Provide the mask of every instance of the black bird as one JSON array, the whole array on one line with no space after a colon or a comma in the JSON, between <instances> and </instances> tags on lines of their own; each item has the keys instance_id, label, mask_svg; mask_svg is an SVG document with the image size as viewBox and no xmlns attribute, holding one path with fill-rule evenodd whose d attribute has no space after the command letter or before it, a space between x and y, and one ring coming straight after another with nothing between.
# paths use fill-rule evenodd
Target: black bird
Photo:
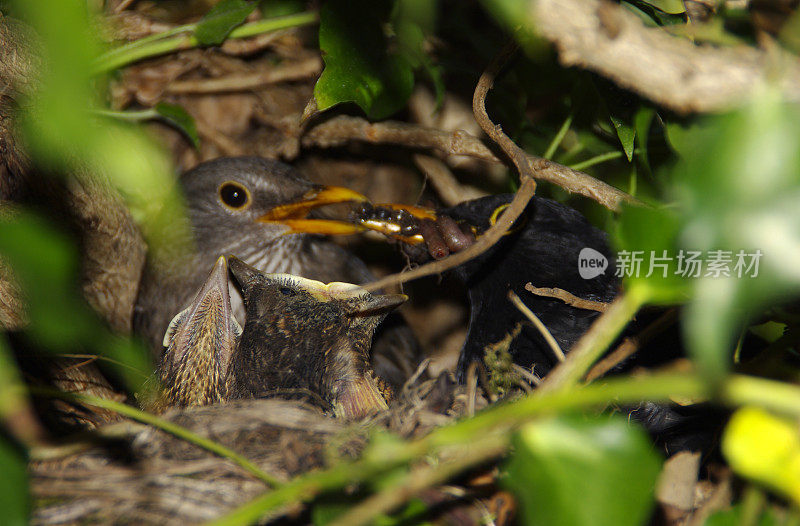
<instances>
[{"instance_id":1,"label":"black bird","mask_svg":"<svg viewBox=\"0 0 800 526\"><path fill-rule=\"evenodd\" d=\"M206 280L188 307L176 315L171 322L163 339L165 350L158 367L158 371L164 390L156 403L159 407L209 405L227 399L226 380L230 363L237 348L242 329L233 315L230 300L228 280L228 268L224 257L220 257Z\"/></svg>"},{"instance_id":2,"label":"black bird","mask_svg":"<svg viewBox=\"0 0 800 526\"><path fill-rule=\"evenodd\" d=\"M335 414L348 419L359 418L387 408L392 391L379 379L375 377L369 362L369 351L374 333L386 314L408 298L403 295L374 295L356 285L336 282L328 284L291 275L264 273L234 257L229 257L230 269L242 288L246 311L246 320L239 347L230 364L227 382L228 398L262 397L288 391L303 390L315 393L332 406Z\"/></svg>"},{"instance_id":3,"label":"black bird","mask_svg":"<svg viewBox=\"0 0 800 526\"><path fill-rule=\"evenodd\" d=\"M466 286L471 310L468 334L459 360L458 375L462 381L470 363L483 362L486 346L497 343L514 331L517 324L522 324L521 332L511 342L509 350L514 362L544 377L557 362L557 358L539 331L525 322L525 316L508 300L507 291L515 292L548 329L563 351L568 351L598 316L598 312L574 307L556 299L534 295L525 289L527 282L541 288L560 288L582 299L600 302L612 302L621 284L614 275L614 260L605 233L594 227L577 211L549 199L534 197L512 229L491 248L479 256L449 271ZM410 244L426 243L428 257L441 258L453 251L459 251L473 243L475 238L490 227L514 196L503 194L468 201L449 208L430 210L400 205L363 205L357 213L356 222ZM589 279L582 278L579 271L579 255L584 248L593 249L609 262L605 272Z\"/></svg>"},{"instance_id":4,"label":"black bird","mask_svg":"<svg viewBox=\"0 0 800 526\"><path fill-rule=\"evenodd\" d=\"M279 162L255 157L236 157L204 162L180 177L191 225L194 251L159 259L149 258L143 274L134 312L134 331L146 338L157 357L162 353L162 338L172 317L187 305L202 283L208 269L220 255L236 254L249 264L271 273L287 273L325 282L338 281L360 284L374 279L361 260L329 240L312 234L330 234L351 233L360 229L354 225L343 222L305 218L311 211L323 205L348 201L366 201L365 197L348 189L311 184L290 166ZM409 328L396 316L388 320L376 340L372 361L378 374L399 385L416 368L418 348ZM240 320L244 320L244 310L237 292L231 295L234 313Z\"/></svg>"},{"instance_id":5,"label":"black bird","mask_svg":"<svg viewBox=\"0 0 800 526\"><path fill-rule=\"evenodd\" d=\"M614 274L615 262L605 233L595 228L577 211L548 199L534 197L524 213L506 235L480 256L448 271L466 286L471 309L468 333L459 361L458 376L462 382L470 363L484 361L484 349L511 334L525 318L507 297L507 290L513 290L549 330L563 351L568 351L586 331L599 313L570 306L560 300L535 295L523 288L529 282L540 288L560 288L582 299L607 303L613 300L621 284ZM514 195L496 195L461 203L453 207L436 210L400 205L363 205L355 217L358 223L407 244L407 251L418 258L439 258L464 249L493 224L512 199ZM641 423L669 455L681 450L708 451L720 427L721 415L702 406L680 407L646 402L636 407L619 408ZM538 330L523 323L520 333L510 342L509 351L514 362L526 368L534 367L534 372L542 378L556 363L556 359ZM605 272L584 278L579 269L579 258L583 248L590 248L607 260ZM676 358L680 351L680 343L671 337L662 337L655 349L650 349L648 360L656 364ZM625 370L637 363L635 358L618 366L614 371Z\"/></svg>"}]
</instances>

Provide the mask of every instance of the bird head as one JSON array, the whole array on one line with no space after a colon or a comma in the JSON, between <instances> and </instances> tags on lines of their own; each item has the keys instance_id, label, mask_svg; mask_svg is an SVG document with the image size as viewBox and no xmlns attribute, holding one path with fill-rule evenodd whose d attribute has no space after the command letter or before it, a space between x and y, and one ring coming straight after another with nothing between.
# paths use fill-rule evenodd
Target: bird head
<instances>
[{"instance_id":1,"label":"bird head","mask_svg":"<svg viewBox=\"0 0 800 526\"><path fill-rule=\"evenodd\" d=\"M233 315L229 296L227 263L224 257L219 257L210 274L190 304L173 318L164 337L163 345L165 349L159 368L166 391L165 396L168 404L181 406L204 405L222 400L224 396L225 375L242 331Z\"/></svg>"},{"instance_id":2,"label":"bird head","mask_svg":"<svg viewBox=\"0 0 800 526\"><path fill-rule=\"evenodd\" d=\"M251 328L256 327L262 337L272 337L272 343L262 346L262 352L273 353L270 363L282 363L294 374L303 378L286 379L275 376L273 383L291 382L310 389L332 404L337 415L347 418L357 418L387 407L385 387L375 380L369 361L369 350L375 330L388 312L407 300L407 296L396 294L372 294L357 285L335 282L327 284L293 275L264 273L234 257L229 257L230 270L241 286L246 308L245 339L249 342Z\"/></svg>"},{"instance_id":3,"label":"bird head","mask_svg":"<svg viewBox=\"0 0 800 526\"><path fill-rule=\"evenodd\" d=\"M310 212L325 205L353 201L367 201L366 197L347 188L312 184L289 166L279 162L256 157L217 158L203 163L182 175L180 180L195 231L199 234L197 242L220 253L235 250L237 240L261 240L268 243L288 234L299 233L326 234L349 234L364 230L360 226L341 221L307 218Z\"/></svg>"}]
</instances>

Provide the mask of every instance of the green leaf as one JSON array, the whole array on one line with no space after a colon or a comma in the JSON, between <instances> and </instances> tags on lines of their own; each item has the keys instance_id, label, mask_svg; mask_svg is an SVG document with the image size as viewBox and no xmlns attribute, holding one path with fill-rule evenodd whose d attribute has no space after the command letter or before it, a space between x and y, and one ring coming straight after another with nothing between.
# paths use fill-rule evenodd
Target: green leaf
<instances>
[{"instance_id":1,"label":"green leaf","mask_svg":"<svg viewBox=\"0 0 800 526\"><path fill-rule=\"evenodd\" d=\"M648 0L647 4L648 3L666 13L673 14L678 14L683 13L686 11L683 0Z\"/></svg>"},{"instance_id":2,"label":"green leaf","mask_svg":"<svg viewBox=\"0 0 800 526\"><path fill-rule=\"evenodd\" d=\"M680 217L673 211L666 209L625 206L613 238L618 249L616 265L617 274L625 279L627 288L638 288L645 290L650 302L666 304L671 304L687 300L689 283L685 276L685 267L679 268L677 244L680 226Z\"/></svg>"},{"instance_id":3,"label":"green leaf","mask_svg":"<svg viewBox=\"0 0 800 526\"><path fill-rule=\"evenodd\" d=\"M253 10L257 7L257 3L244 0L221 0L199 21L195 30L195 36L201 45L211 46L220 45L234 28L243 23Z\"/></svg>"},{"instance_id":4,"label":"green leaf","mask_svg":"<svg viewBox=\"0 0 800 526\"><path fill-rule=\"evenodd\" d=\"M588 418L572 416L534 422L521 429L513 438L514 452L507 466L506 484L515 492L521 503L524 523L531 524L570 526L637 526L643 524L652 508L655 483L662 463L644 431L619 417Z\"/></svg>"},{"instance_id":5,"label":"green leaf","mask_svg":"<svg viewBox=\"0 0 800 526\"><path fill-rule=\"evenodd\" d=\"M392 4L387 0L372 1L364 0L329 0L321 8L319 38L325 64L325 68L315 86L314 93L318 108L324 110L343 102L356 102L371 119L385 118L401 109L410 95L414 85L413 62L407 53L390 52L387 38L383 30L389 20ZM411 37L405 31L404 36L406 44Z\"/></svg>"},{"instance_id":6,"label":"green leaf","mask_svg":"<svg viewBox=\"0 0 800 526\"><path fill-rule=\"evenodd\" d=\"M258 4L263 18L271 18L290 15L301 12L305 7L303 0L261 0Z\"/></svg>"},{"instance_id":7,"label":"green leaf","mask_svg":"<svg viewBox=\"0 0 800 526\"><path fill-rule=\"evenodd\" d=\"M721 449L732 468L739 474L763 484L779 492L793 500L795 504L800 504L800 432L794 419L779 417L755 407L744 407L735 412L725 429L721 443Z\"/></svg>"},{"instance_id":8,"label":"green leaf","mask_svg":"<svg viewBox=\"0 0 800 526\"><path fill-rule=\"evenodd\" d=\"M408 504L394 515L380 515L374 519L375 526L399 526L413 524L420 526L425 526L432 523L425 521L421 521L421 517L428 512L428 507L425 502L418 498L409 500Z\"/></svg>"},{"instance_id":9,"label":"green leaf","mask_svg":"<svg viewBox=\"0 0 800 526\"><path fill-rule=\"evenodd\" d=\"M638 16L647 24L653 26L677 25L686 23L685 15L681 14L671 14L653 6L651 2L646 2L642 0L627 0L621 5Z\"/></svg>"},{"instance_id":10,"label":"green leaf","mask_svg":"<svg viewBox=\"0 0 800 526\"><path fill-rule=\"evenodd\" d=\"M3 524L10 526L23 526L29 524L30 500L26 459L20 450L9 441L3 435L0 439L0 508L3 514Z\"/></svg>"},{"instance_id":11,"label":"green leaf","mask_svg":"<svg viewBox=\"0 0 800 526\"><path fill-rule=\"evenodd\" d=\"M634 126L635 134L638 138L639 156L640 161L649 175L651 171L648 148L648 142L651 125L656 114L654 108L643 106L639 108L634 116Z\"/></svg>"},{"instance_id":12,"label":"green leaf","mask_svg":"<svg viewBox=\"0 0 800 526\"><path fill-rule=\"evenodd\" d=\"M690 350L706 374L718 377L730 366L733 343L746 319L766 305L794 297L800 289L800 219L800 146L796 139L800 134L800 107L782 102L778 93L769 90L741 110L708 118L685 130L669 127L669 140L682 158L673 171L674 186L671 192L680 205L683 216L679 244L687 249L703 251L707 259L717 254L731 260L726 266L728 275L710 273L707 264L700 279L693 281L693 300L684 311L684 328Z\"/></svg>"},{"instance_id":13,"label":"green leaf","mask_svg":"<svg viewBox=\"0 0 800 526\"><path fill-rule=\"evenodd\" d=\"M184 210L180 195L173 183L173 168L168 154L135 126L108 119L97 120L94 109L99 108L92 65L98 56L100 47L95 34L89 30L96 25L88 16L88 9L79 2L64 2L60 0L42 0L31 2L18 0L14 4L37 34L43 62L49 66L43 69L36 90L20 103L21 129L28 152L38 167L49 173L64 174L79 172L104 175L123 196L134 218L139 224L152 254L158 254L163 247L173 251L175 241L182 237Z\"/></svg>"},{"instance_id":14,"label":"green leaf","mask_svg":"<svg viewBox=\"0 0 800 526\"><path fill-rule=\"evenodd\" d=\"M615 129L629 163L632 159L634 149L635 129L631 126L620 119L612 115L610 119Z\"/></svg>"},{"instance_id":15,"label":"green leaf","mask_svg":"<svg viewBox=\"0 0 800 526\"><path fill-rule=\"evenodd\" d=\"M359 502L355 496L349 495L327 495L316 500L311 510L311 521L314 526L325 526L334 521Z\"/></svg>"},{"instance_id":16,"label":"green leaf","mask_svg":"<svg viewBox=\"0 0 800 526\"><path fill-rule=\"evenodd\" d=\"M718 511L709 516L703 526L740 526L744 524L755 526L777 526L791 524L797 524L800 520L796 513L793 514L794 523L787 520L780 520L775 512L772 508L767 508L753 521L741 504L737 504L728 509Z\"/></svg>"},{"instance_id":17,"label":"green leaf","mask_svg":"<svg viewBox=\"0 0 800 526\"><path fill-rule=\"evenodd\" d=\"M159 102L155 107L156 112L167 121L176 127L190 139L195 148L200 148L200 140L193 117L181 106L164 102Z\"/></svg>"},{"instance_id":18,"label":"green leaf","mask_svg":"<svg viewBox=\"0 0 800 526\"><path fill-rule=\"evenodd\" d=\"M88 350L102 356L107 356L120 363L115 369L126 382L132 392L138 391L152 369L148 359L149 353L137 342L113 334L84 301L78 288L77 251L64 234L56 230L40 217L29 212L22 211L11 218L0 221L0 254L9 263L25 294L31 323L24 334L42 349L55 353L70 353L82 350Z\"/></svg>"}]
</instances>

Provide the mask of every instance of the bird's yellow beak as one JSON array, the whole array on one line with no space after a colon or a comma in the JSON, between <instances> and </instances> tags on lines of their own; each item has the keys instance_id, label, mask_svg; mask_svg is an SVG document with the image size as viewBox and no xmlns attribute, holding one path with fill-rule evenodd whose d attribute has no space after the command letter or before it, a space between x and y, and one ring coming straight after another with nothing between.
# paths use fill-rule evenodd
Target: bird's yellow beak
<instances>
[{"instance_id":1,"label":"bird's yellow beak","mask_svg":"<svg viewBox=\"0 0 800 526\"><path fill-rule=\"evenodd\" d=\"M435 220L437 216L434 210L414 205L405 205L390 203L384 203L366 207L364 213L355 218L356 223L368 230L374 231L408 244L413 245L425 242L423 236L416 232L405 223L402 217L398 217L398 212L405 212L405 220Z\"/></svg>"},{"instance_id":2,"label":"bird's yellow beak","mask_svg":"<svg viewBox=\"0 0 800 526\"><path fill-rule=\"evenodd\" d=\"M342 221L323 219L307 219L306 217L312 210L327 205L348 202L369 202L364 195L344 187L318 185L295 201L278 205L257 219L257 221L267 223L279 223L290 228L286 233L306 233L330 235L343 235L361 232L365 230L365 226Z\"/></svg>"}]
</instances>

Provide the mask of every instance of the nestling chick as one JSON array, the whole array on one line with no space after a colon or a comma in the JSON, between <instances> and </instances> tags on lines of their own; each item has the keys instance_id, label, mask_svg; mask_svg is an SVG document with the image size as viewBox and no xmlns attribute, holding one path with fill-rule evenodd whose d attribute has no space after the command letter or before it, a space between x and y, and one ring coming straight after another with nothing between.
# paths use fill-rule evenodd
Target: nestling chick
<instances>
[{"instance_id":1,"label":"nestling chick","mask_svg":"<svg viewBox=\"0 0 800 526\"><path fill-rule=\"evenodd\" d=\"M349 419L357 419L387 408L387 400L392 395L385 383L375 377L369 363L369 352L374 332L387 313L408 299L403 295L374 295L355 285L336 282L328 284L285 274L266 274L234 257L229 257L229 267L241 286L245 303L246 321L239 347L230 365L227 385L229 398L261 397L289 389L305 389L318 395L333 406L336 415Z\"/></svg>"},{"instance_id":2,"label":"nestling chick","mask_svg":"<svg viewBox=\"0 0 800 526\"><path fill-rule=\"evenodd\" d=\"M227 265L224 257L219 257L207 279L188 307L174 317L164 337L163 345L167 348L159 365L159 373L165 389L161 403L168 406L184 406L207 405L226 399L226 388L225 381L231 360L237 347L242 331L232 312L229 294Z\"/></svg>"}]
</instances>

